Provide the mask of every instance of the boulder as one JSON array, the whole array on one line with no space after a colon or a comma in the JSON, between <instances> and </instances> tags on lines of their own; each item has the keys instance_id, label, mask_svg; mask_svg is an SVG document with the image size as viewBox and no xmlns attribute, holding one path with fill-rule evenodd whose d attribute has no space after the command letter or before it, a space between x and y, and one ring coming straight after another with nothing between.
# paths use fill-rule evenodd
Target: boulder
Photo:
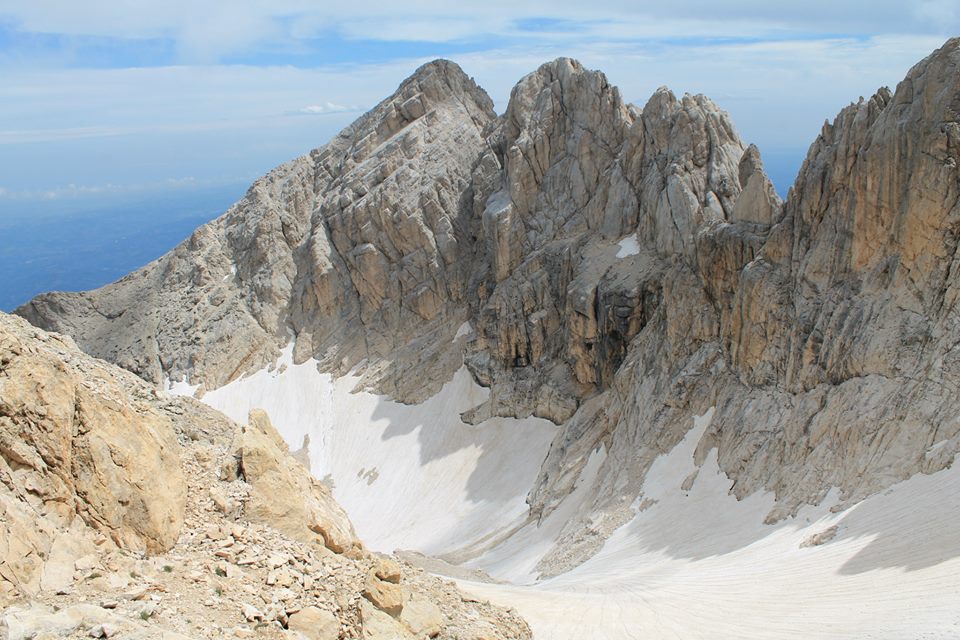
<instances>
[{"instance_id":1,"label":"boulder","mask_svg":"<svg viewBox=\"0 0 960 640\"><path fill-rule=\"evenodd\" d=\"M308 606L295 613L290 615L287 625L289 630L297 632L308 640L338 640L340 631L340 624L338 618L331 613L313 606Z\"/></svg>"},{"instance_id":2,"label":"boulder","mask_svg":"<svg viewBox=\"0 0 960 640\"><path fill-rule=\"evenodd\" d=\"M415 637L402 625L392 617L364 599L360 605L360 609L363 639L368 640L411 640Z\"/></svg>"},{"instance_id":3,"label":"boulder","mask_svg":"<svg viewBox=\"0 0 960 640\"><path fill-rule=\"evenodd\" d=\"M434 638L442 632L444 625L444 619L440 608L430 601L419 598L412 598L405 603L399 620L418 638Z\"/></svg>"},{"instance_id":4,"label":"boulder","mask_svg":"<svg viewBox=\"0 0 960 640\"><path fill-rule=\"evenodd\" d=\"M376 577L383 581L391 583L398 584L401 580L401 568L398 562L386 556L376 553L373 557L375 565L374 573Z\"/></svg>"},{"instance_id":5,"label":"boulder","mask_svg":"<svg viewBox=\"0 0 960 640\"><path fill-rule=\"evenodd\" d=\"M139 380L110 365L84 357L70 339L36 330L15 317L0 314L0 513L0 600L17 592L26 596L41 588L55 590L68 586L78 560L93 553L97 532L107 536L114 546L140 553L158 553L168 549L177 541L184 518L186 487L180 465L180 449L171 420L145 399L150 389Z\"/></svg>"},{"instance_id":6,"label":"boulder","mask_svg":"<svg viewBox=\"0 0 960 640\"><path fill-rule=\"evenodd\" d=\"M404 607L403 598L403 591L398 585L382 581L374 575L369 575L366 580L364 587L361 593L363 597L375 606L380 610L395 618L399 617Z\"/></svg>"},{"instance_id":7,"label":"boulder","mask_svg":"<svg viewBox=\"0 0 960 640\"><path fill-rule=\"evenodd\" d=\"M310 474L308 470L290 456L288 447L271 423L267 414L261 410L252 410L249 416L248 424L238 436L235 458L239 460L239 471L252 488L250 498L244 508L244 515L247 519L267 524L296 540L307 542L318 542L336 553L342 553L360 545L348 516L333 498L328 488Z\"/></svg>"}]
</instances>

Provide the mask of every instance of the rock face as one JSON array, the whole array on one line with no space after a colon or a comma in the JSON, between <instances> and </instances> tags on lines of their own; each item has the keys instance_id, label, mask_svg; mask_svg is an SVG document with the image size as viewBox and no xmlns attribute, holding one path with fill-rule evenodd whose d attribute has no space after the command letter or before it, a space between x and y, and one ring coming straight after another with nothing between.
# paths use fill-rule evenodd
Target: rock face
<instances>
[{"instance_id":1,"label":"rock face","mask_svg":"<svg viewBox=\"0 0 960 640\"><path fill-rule=\"evenodd\" d=\"M476 216L483 218L487 241L476 311L476 338L465 359L477 379L492 388L491 400L470 417L477 420L493 415L538 415L560 423L572 417L581 400L610 386L632 340L654 317L664 301L664 280L669 272L692 279L699 260L696 238L701 230L728 226L739 194L738 165L745 151L726 115L707 98L686 96L679 101L667 89L658 90L642 110L624 105L617 90L600 73L587 71L574 61L561 59L524 78L514 90L506 113L475 173ZM620 260L615 241L629 234L639 248L637 255ZM731 256L732 269L747 255ZM771 190L769 207L780 207Z\"/></svg>"},{"instance_id":2,"label":"rock face","mask_svg":"<svg viewBox=\"0 0 960 640\"><path fill-rule=\"evenodd\" d=\"M768 520L778 520L836 487L849 503L919 472L930 473L950 464L960 445L953 388L958 384L956 258L960 212L960 40L953 39L916 66L899 86L847 107L813 144L786 204L779 202L756 150L741 141L728 117L707 98L657 91L642 109L625 103L603 75L564 58L545 65L516 85L504 116L496 117L485 94L452 63L434 62L421 68L390 97L327 145L259 179L243 200L162 259L101 290L77 294L47 293L17 311L38 325L69 333L86 350L153 380L185 380L212 388L271 362L291 338L298 363L314 356L331 373L356 368L366 385L411 403L432 395L462 362L491 393L487 401L463 417L476 423L492 416L542 416L561 426L528 501L535 519L550 513L572 491L592 451L606 450L584 518L567 523L566 546L544 560L544 572L563 569L591 555L610 531L630 517L649 464L680 442L698 416L713 408L713 421L697 447L698 464L714 449L739 498L765 488L778 498ZM473 330L469 340L454 340L465 320Z\"/></svg>"},{"instance_id":3,"label":"rock face","mask_svg":"<svg viewBox=\"0 0 960 640\"><path fill-rule=\"evenodd\" d=\"M130 395L128 386L135 383L145 395L150 392L134 378L115 380L113 367L81 355L69 337L48 335L11 316L0 315L0 540L0 602L17 592L31 594L43 587L58 588L72 582L76 562L102 544L140 553L158 553L171 548L178 538L184 517L185 486L179 465L179 446L168 418L154 408L148 398Z\"/></svg>"},{"instance_id":4,"label":"rock face","mask_svg":"<svg viewBox=\"0 0 960 640\"><path fill-rule=\"evenodd\" d=\"M166 396L133 374L81 353L70 338L40 331L20 318L0 313L0 638L79 637L172 638L222 637L226 628L237 637L254 636L268 638L411 637L529 639L530 629L514 613L465 599L454 586L390 558L368 552L356 538L351 522L323 486L291 455L263 412L255 412L243 428L193 399ZM375 636L385 616L398 634ZM399 619L405 601L416 602L406 618Z\"/></svg>"}]
</instances>

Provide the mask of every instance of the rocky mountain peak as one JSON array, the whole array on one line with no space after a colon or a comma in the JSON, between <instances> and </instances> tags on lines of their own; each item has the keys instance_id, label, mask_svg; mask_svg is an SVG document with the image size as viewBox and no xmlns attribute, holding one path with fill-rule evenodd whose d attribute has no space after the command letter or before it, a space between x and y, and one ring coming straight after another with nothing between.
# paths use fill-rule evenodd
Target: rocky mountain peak
<instances>
[{"instance_id":1,"label":"rocky mountain peak","mask_svg":"<svg viewBox=\"0 0 960 640\"><path fill-rule=\"evenodd\" d=\"M413 93L421 95L424 106L428 110L433 105L451 98L462 101L470 112L480 112L488 116L493 114L493 103L486 92L453 61L442 59L437 59L422 65L402 83L393 97L403 97Z\"/></svg>"},{"instance_id":2,"label":"rocky mountain peak","mask_svg":"<svg viewBox=\"0 0 960 640\"><path fill-rule=\"evenodd\" d=\"M954 282L960 219L960 40L953 40L914 68L893 94L886 91L843 110L813 143L787 202L781 202L763 168L759 150L742 142L729 116L708 98L658 90L641 109L625 103L603 75L566 58L547 63L517 83L504 116L494 115L489 98L452 63L438 60L421 68L392 95L326 145L260 179L241 202L158 262L96 292L42 295L18 311L38 325L70 333L85 349L158 382L199 384L199 394L273 365L291 342L293 363L309 361L333 376L353 372L360 386L412 404L434 396L462 365L487 392L462 418L477 425L498 417L543 417L557 424L557 434L528 498L532 517L546 517L569 496L594 452L603 451L582 518L572 518L567 531L577 541L555 551L569 565L590 556L604 535L574 536L584 530L608 532L624 522L654 460L679 444L691 429L692 416L713 416L695 446L697 466L712 452L738 499L764 489L777 497L767 519L772 523L839 488L845 502L862 498L914 473L941 470L960 446L951 390L960 380L954 337L960 333Z\"/></svg>"},{"instance_id":3,"label":"rocky mountain peak","mask_svg":"<svg viewBox=\"0 0 960 640\"><path fill-rule=\"evenodd\" d=\"M901 375L922 365L912 341L936 341L946 299L952 298L948 275L956 248L960 193L960 108L960 46L955 38L913 68L892 94L887 88L842 110L811 147L785 208L784 220L760 255L793 280L801 293L791 304L801 319L791 348L768 362L793 384L807 389L827 381L837 382L864 374ZM880 330L892 320L878 309L876 298L894 298L906 315L897 313L900 330L896 335ZM842 330L850 340L823 342L823 333ZM881 358L866 356L879 350L886 355Z\"/></svg>"},{"instance_id":4,"label":"rocky mountain peak","mask_svg":"<svg viewBox=\"0 0 960 640\"><path fill-rule=\"evenodd\" d=\"M508 141L513 141L525 131L531 136L537 129L542 130L552 123L568 118L579 127L597 132L620 129L622 124L618 120L628 117L618 89L610 84L602 72L589 70L576 60L568 58L559 58L543 65L520 80L512 90L505 116L507 124L504 134Z\"/></svg>"}]
</instances>

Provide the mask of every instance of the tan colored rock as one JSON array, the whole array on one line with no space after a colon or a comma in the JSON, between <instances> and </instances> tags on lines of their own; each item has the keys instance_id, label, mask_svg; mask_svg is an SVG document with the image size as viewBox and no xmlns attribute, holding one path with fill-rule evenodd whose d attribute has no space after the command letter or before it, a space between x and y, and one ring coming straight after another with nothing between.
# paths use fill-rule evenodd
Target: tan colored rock
<instances>
[{"instance_id":1,"label":"tan colored rock","mask_svg":"<svg viewBox=\"0 0 960 640\"><path fill-rule=\"evenodd\" d=\"M84 570L83 559L96 551L97 530L110 537L114 545L136 552L158 553L167 549L178 539L184 516L185 486L179 463L179 447L170 420L147 402L134 396L130 391L149 392L140 381L105 363L98 363L80 353L69 339L41 332L11 316L0 315L0 510L5 514L0 523L0 581L7 583L3 593L32 594L40 588L55 590L68 586L75 570Z\"/></svg>"},{"instance_id":2,"label":"tan colored rock","mask_svg":"<svg viewBox=\"0 0 960 640\"><path fill-rule=\"evenodd\" d=\"M117 625L109 623L101 623L91 628L88 634L89 637L94 638L108 638L115 637L121 631Z\"/></svg>"},{"instance_id":3,"label":"tan colored rock","mask_svg":"<svg viewBox=\"0 0 960 640\"><path fill-rule=\"evenodd\" d=\"M299 633L308 640L338 640L340 633L340 624L338 618L329 612L313 606L309 606L291 615L288 621L288 629Z\"/></svg>"},{"instance_id":4,"label":"tan colored rock","mask_svg":"<svg viewBox=\"0 0 960 640\"><path fill-rule=\"evenodd\" d=\"M399 620L418 638L434 638L440 634L444 626L444 619L442 613L437 605L429 601L417 598L406 601Z\"/></svg>"},{"instance_id":5,"label":"tan colored rock","mask_svg":"<svg viewBox=\"0 0 960 640\"><path fill-rule=\"evenodd\" d=\"M360 604L360 608L362 628L362 637L366 640L405 640L415 638L405 627L392 617L364 599Z\"/></svg>"},{"instance_id":6,"label":"tan colored rock","mask_svg":"<svg viewBox=\"0 0 960 640\"><path fill-rule=\"evenodd\" d=\"M395 618L399 617L404 607L403 591L397 584L385 582L373 575L369 575L366 580L361 595L380 610Z\"/></svg>"},{"instance_id":7,"label":"tan colored rock","mask_svg":"<svg viewBox=\"0 0 960 640\"><path fill-rule=\"evenodd\" d=\"M253 521L266 523L297 540L318 541L334 552L342 553L360 544L347 515L332 497L328 488L312 476L302 465L289 455L288 447L272 425L266 413L260 410L252 410L247 424L239 436L237 446L237 455L243 477L252 487L250 499L244 506L244 516Z\"/></svg>"},{"instance_id":8,"label":"tan colored rock","mask_svg":"<svg viewBox=\"0 0 960 640\"><path fill-rule=\"evenodd\" d=\"M234 514L238 507L237 503L233 500L225 495L219 487L215 487L211 489L210 494L211 499L218 510L226 516L231 516Z\"/></svg>"},{"instance_id":9,"label":"tan colored rock","mask_svg":"<svg viewBox=\"0 0 960 640\"><path fill-rule=\"evenodd\" d=\"M7 640L30 640L39 636L65 637L82 630L92 628L102 631L105 624L112 631L117 630L119 619L108 611L96 606L85 604L78 604L57 610L39 604L26 607L12 607L5 610L0 615L0 636ZM97 637L109 637L103 635Z\"/></svg>"},{"instance_id":10,"label":"tan colored rock","mask_svg":"<svg viewBox=\"0 0 960 640\"><path fill-rule=\"evenodd\" d=\"M70 528L60 532L52 542L47 559L44 565L40 588L49 591L55 591L69 587L73 581L75 571L83 569L77 565L81 557L89 557L95 550L91 533L83 522L78 516L71 524Z\"/></svg>"},{"instance_id":11,"label":"tan colored rock","mask_svg":"<svg viewBox=\"0 0 960 640\"><path fill-rule=\"evenodd\" d=\"M260 621L264 620L264 613L262 612L256 607L248 603L241 603L240 612L245 620L252 622L255 621Z\"/></svg>"},{"instance_id":12,"label":"tan colored rock","mask_svg":"<svg viewBox=\"0 0 960 640\"><path fill-rule=\"evenodd\" d=\"M371 580L371 596L387 610L399 614L403 593L398 585L375 578L399 579L399 566L391 559L369 553L355 542L341 555L319 545L305 523L330 524L317 516L342 513L325 490L317 495L304 467L289 455L264 415L242 428L192 399L164 397L134 375L80 353L68 339L37 330L20 319L0 313L0 495L0 637L47 639L70 636L181 640L225 632L241 637L261 636L263 622L279 637L285 624L291 637L328 638L363 636L357 613L358 600L369 608L365 616L368 637L408 638L408 629L358 595ZM150 509L172 497L142 495L126 484L120 463L140 459L126 450L137 446L139 457L170 454L172 478L159 478L151 486L158 491L183 484L183 517L177 546L145 559L142 555L148 544L133 544L151 528ZM502 630L518 626L520 620L490 606L480 611L462 602L455 588L419 571L405 583L405 592L445 608L457 630L472 629L478 616L503 618ZM298 523L293 535L285 534L270 517L241 524L226 515L212 498L215 494L257 509L258 490L267 491L279 508L287 503ZM129 433L122 449L110 436L92 440L91 434L119 426L93 415L126 416L127 412L143 418L146 439L158 424L183 443L165 451ZM109 455L118 469L86 479L82 487L112 487L119 492L113 501L94 490L81 493L66 461L91 442L102 443L106 450L88 455L96 470L109 469L101 460ZM224 457L236 458L252 482L233 476L228 484L217 479ZM146 508L146 513L124 514L123 508ZM47 606L54 591L58 610ZM70 406L59 404L72 391ZM97 412L85 408L97 403ZM530 638L528 633L508 637Z\"/></svg>"},{"instance_id":13,"label":"tan colored rock","mask_svg":"<svg viewBox=\"0 0 960 640\"><path fill-rule=\"evenodd\" d=\"M387 556L376 554L373 556L375 568L374 571L376 577L383 581L396 584L400 582L402 577L401 568L398 562Z\"/></svg>"},{"instance_id":14,"label":"tan colored rock","mask_svg":"<svg viewBox=\"0 0 960 640\"><path fill-rule=\"evenodd\" d=\"M840 527L837 525L832 525L824 530L812 535L801 542L800 547L804 548L820 546L833 540L839 532Z\"/></svg>"}]
</instances>

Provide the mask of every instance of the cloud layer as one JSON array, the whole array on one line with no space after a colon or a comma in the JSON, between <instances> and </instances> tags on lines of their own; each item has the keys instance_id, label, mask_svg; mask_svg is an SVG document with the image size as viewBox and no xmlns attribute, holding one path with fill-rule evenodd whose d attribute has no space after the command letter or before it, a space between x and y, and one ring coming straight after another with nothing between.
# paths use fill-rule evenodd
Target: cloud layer
<instances>
[{"instance_id":1,"label":"cloud layer","mask_svg":"<svg viewBox=\"0 0 960 640\"><path fill-rule=\"evenodd\" d=\"M466 39L569 36L609 38L745 37L749 38L818 33L853 35L950 33L958 28L960 10L955 0L873 0L782 2L751 0L719 4L711 0L673 0L669 2L639 2L628 0L597 0L588 4L571 0L519 2L492 0L482 3L452 3L436 0L413 0L399 4L358 0L348 3L318 3L311 0L204 0L167 0L162 3L145 3L128 0L89 0L82 2L1 0L0 15L23 32L130 39L171 39L185 58L205 61L256 48L283 47L291 49L332 33L348 39L441 42Z\"/></svg>"},{"instance_id":2,"label":"cloud layer","mask_svg":"<svg viewBox=\"0 0 960 640\"><path fill-rule=\"evenodd\" d=\"M463 3L419 1L390 5L370 2L318 3L311 0L189 0L143 3L132 0L89 0L84 2L0 0L0 175L8 192L45 193L72 184L143 184L189 173L202 180L261 173L273 164L321 145L358 114L390 93L419 64L435 57L451 57L484 86L502 110L515 81L545 61L565 54L606 72L628 100L641 104L661 84L681 92L706 93L731 113L744 136L766 152L794 154L796 165L823 122L845 104L900 79L909 67L960 29L960 9L956 0L809 2L715 2L683 0L661 3L614 0Z\"/></svg>"}]
</instances>

